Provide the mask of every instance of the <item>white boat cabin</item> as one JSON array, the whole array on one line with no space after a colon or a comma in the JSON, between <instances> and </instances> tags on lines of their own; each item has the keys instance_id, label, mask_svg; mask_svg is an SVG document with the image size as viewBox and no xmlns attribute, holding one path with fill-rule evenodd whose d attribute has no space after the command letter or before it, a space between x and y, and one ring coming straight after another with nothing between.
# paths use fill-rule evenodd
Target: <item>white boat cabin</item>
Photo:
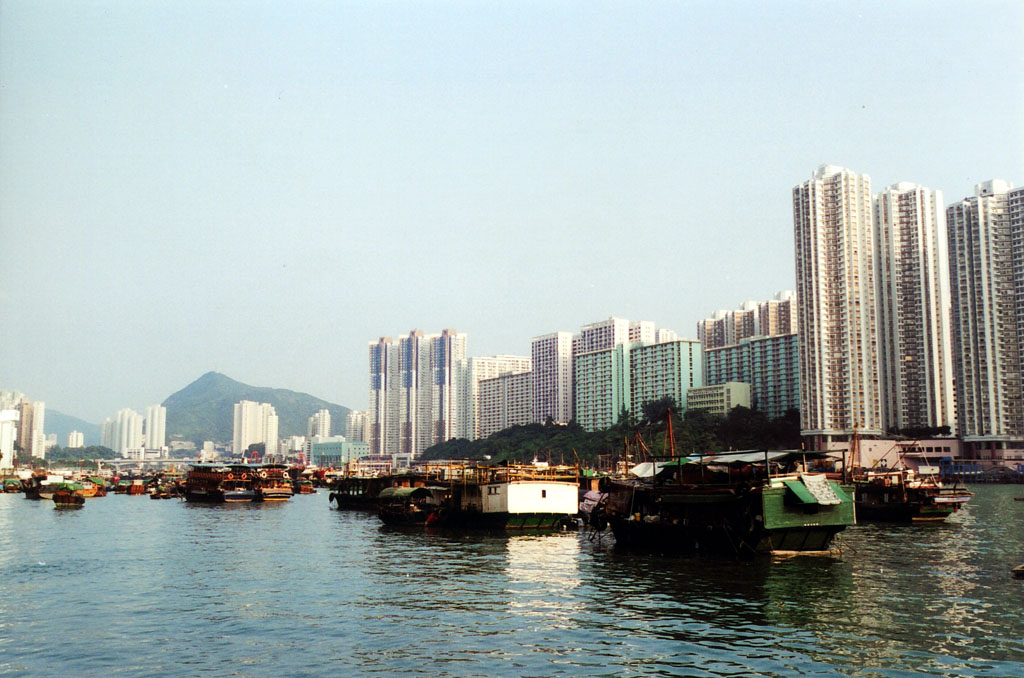
<instances>
[{"instance_id":1,"label":"white boat cabin","mask_svg":"<svg viewBox=\"0 0 1024 678\"><path fill-rule=\"evenodd\" d=\"M578 487L576 483L536 480L524 480L485 484L481 486L482 513L537 514L570 515L577 513L579 506Z\"/></svg>"}]
</instances>

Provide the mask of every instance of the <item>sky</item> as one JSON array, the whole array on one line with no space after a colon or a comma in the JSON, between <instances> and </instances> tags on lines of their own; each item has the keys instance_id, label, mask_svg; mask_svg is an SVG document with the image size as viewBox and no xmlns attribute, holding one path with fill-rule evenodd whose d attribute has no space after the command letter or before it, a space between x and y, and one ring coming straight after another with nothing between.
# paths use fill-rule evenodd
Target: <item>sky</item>
<instances>
[{"instance_id":1,"label":"sky","mask_svg":"<svg viewBox=\"0 0 1024 678\"><path fill-rule=\"evenodd\" d=\"M125 406L142 411L213 369L248 384L299 390L357 410L368 407L368 344L380 337L453 328L467 335L468 355L528 354L532 337L614 317L647 320L691 338L705 316L795 287L791 190L826 162L870 175L874 192L902 180L941 190L947 204L973 194L975 184L995 177L1024 184L1024 2L983 2L309 2L1 0L0 25L0 389L19 390L50 408L97 423Z\"/></svg>"}]
</instances>

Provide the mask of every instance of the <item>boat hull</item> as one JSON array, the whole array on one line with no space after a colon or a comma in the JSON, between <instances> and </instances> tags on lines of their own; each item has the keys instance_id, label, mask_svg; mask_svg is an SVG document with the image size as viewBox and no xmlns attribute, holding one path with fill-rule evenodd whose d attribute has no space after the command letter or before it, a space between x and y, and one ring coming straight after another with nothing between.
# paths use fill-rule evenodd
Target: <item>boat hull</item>
<instances>
[{"instance_id":1,"label":"boat hull","mask_svg":"<svg viewBox=\"0 0 1024 678\"><path fill-rule=\"evenodd\" d=\"M186 501L194 503L220 503L224 502L224 497L222 491L215 489L210 490L204 489L187 489L184 495Z\"/></svg>"}]
</instances>

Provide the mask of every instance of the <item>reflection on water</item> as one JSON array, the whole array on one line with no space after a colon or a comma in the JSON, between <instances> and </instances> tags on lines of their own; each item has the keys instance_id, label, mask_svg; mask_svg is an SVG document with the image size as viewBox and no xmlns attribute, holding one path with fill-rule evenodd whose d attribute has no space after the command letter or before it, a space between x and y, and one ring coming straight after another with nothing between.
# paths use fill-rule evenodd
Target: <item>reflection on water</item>
<instances>
[{"instance_id":1,"label":"reflection on water","mask_svg":"<svg viewBox=\"0 0 1024 678\"><path fill-rule=\"evenodd\" d=\"M535 628L565 629L574 627L574 619L585 607L574 590L580 586L579 569L580 540L576 534L556 534L541 536L515 535L507 537L507 563L504 572L509 610L515 615L523 617L523 623Z\"/></svg>"},{"instance_id":2,"label":"reflection on water","mask_svg":"<svg viewBox=\"0 0 1024 678\"><path fill-rule=\"evenodd\" d=\"M583 534L466 534L386 528L373 515L329 510L324 494L297 496L285 503L199 506L118 495L90 500L82 511L66 512L13 495L0 495L0 673L39 675L61 672L150 676L394 675L400 673L447 676L516 675L654 676L699 675L1014 676L1024 674L1024 583L1010 578L1008 570L1024 561L1024 502L1012 502L1017 487L981 487L970 505L946 524L923 526L857 525L842 534L847 553L840 557L742 561L629 555L615 551L612 538L591 541Z\"/></svg>"}]
</instances>

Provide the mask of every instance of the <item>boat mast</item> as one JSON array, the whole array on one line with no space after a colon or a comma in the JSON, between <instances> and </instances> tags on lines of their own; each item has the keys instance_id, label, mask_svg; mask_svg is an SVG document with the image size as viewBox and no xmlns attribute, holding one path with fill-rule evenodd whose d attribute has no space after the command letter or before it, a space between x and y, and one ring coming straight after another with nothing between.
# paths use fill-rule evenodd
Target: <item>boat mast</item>
<instances>
[{"instance_id":1,"label":"boat mast","mask_svg":"<svg viewBox=\"0 0 1024 678\"><path fill-rule=\"evenodd\" d=\"M667 426L665 441L665 451L669 453L663 456L668 456L671 461L675 461L675 444L672 426L672 412L670 408L666 408Z\"/></svg>"}]
</instances>

